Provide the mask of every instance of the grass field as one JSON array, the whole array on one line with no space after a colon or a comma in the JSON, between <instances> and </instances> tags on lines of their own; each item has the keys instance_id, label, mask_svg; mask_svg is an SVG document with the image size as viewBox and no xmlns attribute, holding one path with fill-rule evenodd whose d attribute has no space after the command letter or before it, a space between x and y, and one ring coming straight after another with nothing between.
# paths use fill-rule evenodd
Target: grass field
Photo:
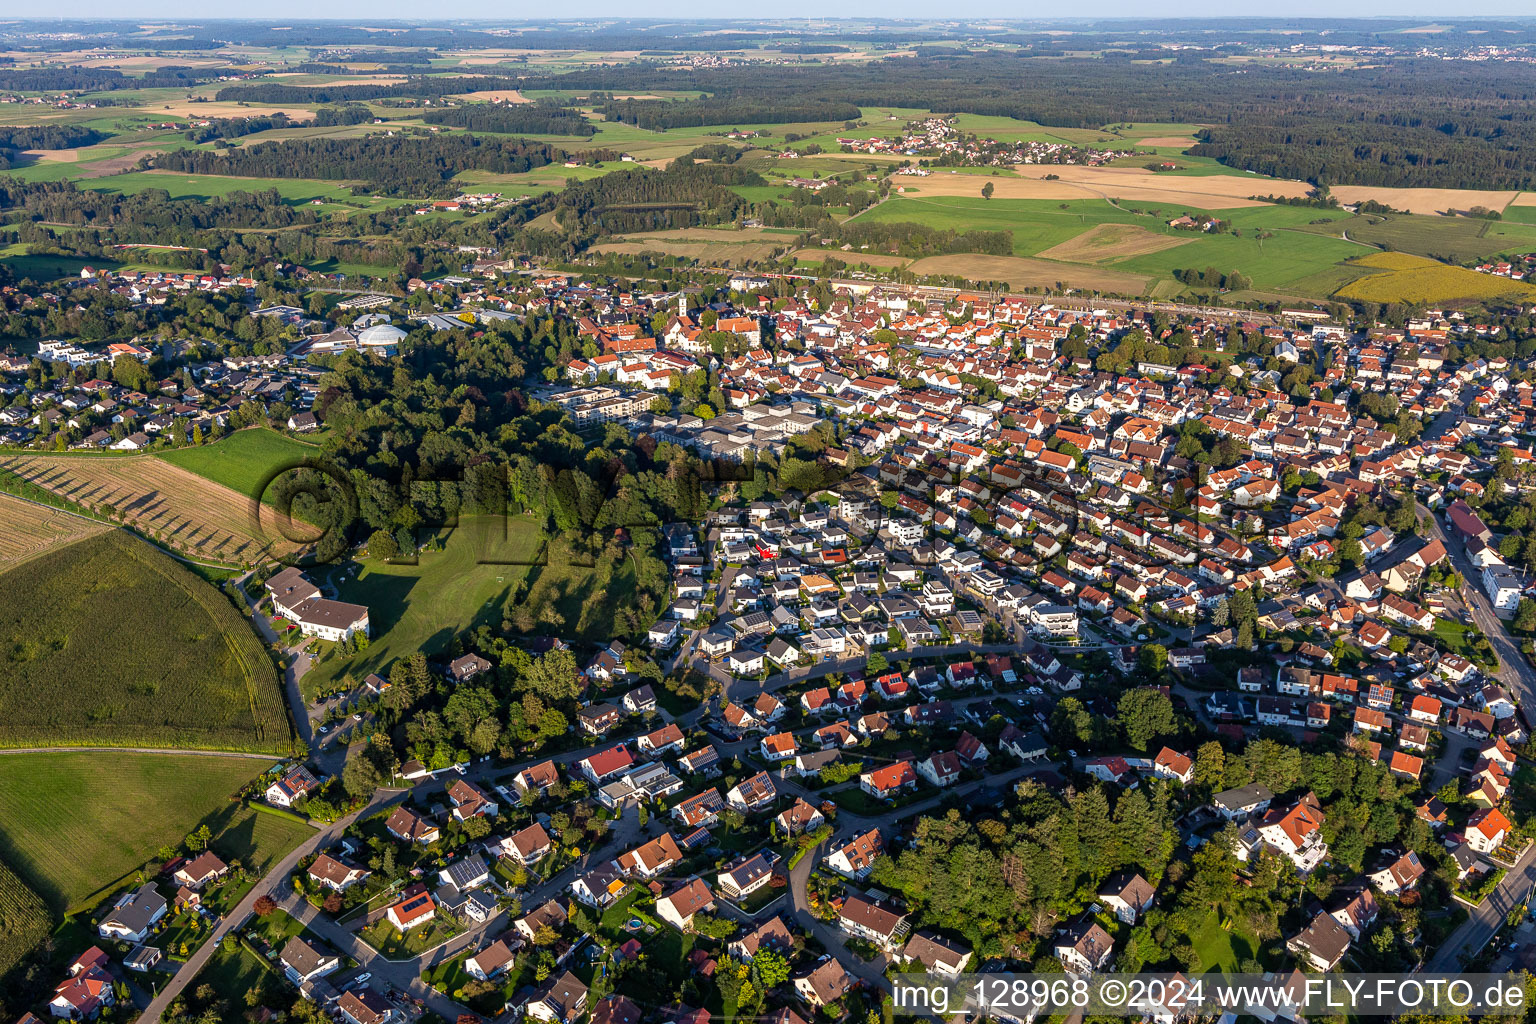
<instances>
[{"instance_id":1,"label":"grass field","mask_svg":"<svg viewBox=\"0 0 1536 1024\"><path fill-rule=\"evenodd\" d=\"M289 851L316 833L304 822L232 804L218 815L212 827L215 834L209 846L227 862L237 860L250 872L257 876L264 874Z\"/></svg>"},{"instance_id":2,"label":"grass field","mask_svg":"<svg viewBox=\"0 0 1536 1024\"><path fill-rule=\"evenodd\" d=\"M53 509L40 507L7 495L0 495L0 573L53 547L105 530L105 526Z\"/></svg>"},{"instance_id":3,"label":"grass field","mask_svg":"<svg viewBox=\"0 0 1536 1024\"><path fill-rule=\"evenodd\" d=\"M162 845L175 846L203 820L231 806L228 798L264 768L264 762L252 759L112 752L7 754L0 758L0 851L7 862L57 910L62 911L152 859Z\"/></svg>"},{"instance_id":4,"label":"grass field","mask_svg":"<svg viewBox=\"0 0 1536 1024\"><path fill-rule=\"evenodd\" d=\"M121 531L109 531L53 550L0 574L0 703L0 745L13 747L55 745L172 746L260 751L286 751L291 736L276 669L251 627L222 594L165 555Z\"/></svg>"},{"instance_id":5,"label":"grass field","mask_svg":"<svg viewBox=\"0 0 1536 1024\"><path fill-rule=\"evenodd\" d=\"M354 577L341 567L330 572L341 599L369 606L372 638L369 648L348 660L334 654L320 661L301 681L306 695L326 692L347 672L360 681L368 672L385 672L395 659L420 650L430 656L443 652L454 635L487 624L497 628L516 606L553 607L563 619L559 634L571 642L586 643L612 639L614 611L635 589L632 563L624 561L604 590L598 590L596 574L573 563L560 547L546 548L541 532L526 518L508 519L504 536L501 518L465 517L447 537L441 551L421 553L417 565L390 564L363 557ZM513 603L514 590L527 595Z\"/></svg>"},{"instance_id":6,"label":"grass field","mask_svg":"<svg viewBox=\"0 0 1536 1024\"><path fill-rule=\"evenodd\" d=\"M162 452L157 456L167 462L228 488L249 499L259 497L259 488L270 480L274 472L318 456L319 449L265 427L257 427L236 432L211 444Z\"/></svg>"},{"instance_id":7,"label":"grass field","mask_svg":"<svg viewBox=\"0 0 1536 1024\"><path fill-rule=\"evenodd\" d=\"M1179 232L1166 224L1185 210L1175 205L1117 206L1103 200L1040 201L942 197L926 199L921 196L892 198L858 217L857 221L913 222L940 229L1010 231L1015 256L1047 258L1013 264L987 262L990 273L979 273L982 264L973 256L931 257L910 268L917 273L956 273L973 278L1009 281L1020 286L1051 286L1060 279L1071 287L1130 293L1166 286L1158 294L1178 294L1171 275L1175 269L1213 266L1222 271L1239 270L1251 278L1257 288L1324 298L1332 291L1304 287L1309 278L1367 250L1362 246L1322 232L1291 230L1312 220L1348 216L1299 207L1261 206L1217 212L1234 226L1234 233ZM840 257L855 263L858 252ZM1076 267L1066 256L1083 262Z\"/></svg>"},{"instance_id":8,"label":"grass field","mask_svg":"<svg viewBox=\"0 0 1536 1024\"><path fill-rule=\"evenodd\" d=\"M1495 221L1470 218L1393 214L1356 216L1328 225L1307 225L1301 230L1333 234L1346 230L1350 239L1387 249L1456 262L1468 262L1503 253L1536 249L1536 224L1521 223L1515 220Z\"/></svg>"},{"instance_id":9,"label":"grass field","mask_svg":"<svg viewBox=\"0 0 1536 1024\"><path fill-rule=\"evenodd\" d=\"M499 518L465 518L448 536L441 552L421 553L418 565L397 565L364 558L355 577L347 578L338 570L331 571L341 599L369 606L372 640L367 650L348 661L335 656L323 660L302 679L306 694L321 693L346 671L361 679L369 672L385 670L396 659L421 649L431 657L445 648L453 633L487 623L499 627L512 589L523 581L544 542L538 530L526 521L509 519L506 539L501 539ZM492 558L520 564L479 564Z\"/></svg>"},{"instance_id":10,"label":"grass field","mask_svg":"<svg viewBox=\"0 0 1536 1024\"><path fill-rule=\"evenodd\" d=\"M154 456L115 456L13 454L0 459L0 467L48 490L95 510L109 504L128 523L161 543L193 558L236 565L257 560L269 545L285 551L293 546L269 523L256 524L249 497Z\"/></svg>"},{"instance_id":11,"label":"grass field","mask_svg":"<svg viewBox=\"0 0 1536 1024\"><path fill-rule=\"evenodd\" d=\"M143 171L85 180L80 184L85 188L121 194L130 194L153 188L167 190L173 198L207 199L226 196L236 192L253 192L275 190L285 199L294 204L305 203L317 198L338 201L355 201L379 206L398 205L400 200L373 199L353 196L350 184L306 179L240 177L209 175L189 175L164 171Z\"/></svg>"},{"instance_id":12,"label":"grass field","mask_svg":"<svg viewBox=\"0 0 1536 1024\"><path fill-rule=\"evenodd\" d=\"M1506 279L1404 253L1378 253L1355 261L1355 265L1380 270L1346 284L1336 293L1342 298L1383 303L1398 302L1420 303L1462 300L1491 300L1503 298L1513 301L1529 301L1536 296L1536 285Z\"/></svg>"}]
</instances>

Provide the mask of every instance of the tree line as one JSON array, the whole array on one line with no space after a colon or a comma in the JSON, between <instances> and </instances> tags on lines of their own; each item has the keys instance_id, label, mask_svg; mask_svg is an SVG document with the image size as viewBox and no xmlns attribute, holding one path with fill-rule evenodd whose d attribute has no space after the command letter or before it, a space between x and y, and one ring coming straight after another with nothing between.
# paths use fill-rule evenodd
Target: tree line
<instances>
[{"instance_id":1,"label":"tree line","mask_svg":"<svg viewBox=\"0 0 1536 1024\"><path fill-rule=\"evenodd\" d=\"M463 128L478 132L551 135L590 136L596 134L596 128L584 119L578 110L542 103L509 105L493 104L479 104L428 111L420 116L426 123Z\"/></svg>"},{"instance_id":2,"label":"tree line","mask_svg":"<svg viewBox=\"0 0 1536 1024\"><path fill-rule=\"evenodd\" d=\"M242 101L266 104L272 103L295 104L364 102L391 97L402 97L427 99L472 92L501 90L516 84L503 77L473 76L421 76L390 83L376 84L338 84L318 86L297 86L268 82L230 86L220 89L214 98L219 101Z\"/></svg>"},{"instance_id":3,"label":"tree line","mask_svg":"<svg viewBox=\"0 0 1536 1024\"><path fill-rule=\"evenodd\" d=\"M865 247L883 252L916 257L966 252L1000 255L1012 255L1012 232L974 229L962 232L951 229L938 229L911 222L869 222L845 222L838 230L838 240L857 249Z\"/></svg>"},{"instance_id":4,"label":"tree line","mask_svg":"<svg viewBox=\"0 0 1536 1024\"><path fill-rule=\"evenodd\" d=\"M505 174L521 173L566 158L565 153L546 144L517 139L491 138L463 134L431 137L373 135L356 138L316 138L262 143L219 153L203 150L178 150L157 154L150 165L189 174L214 174L275 178L306 178L326 180L362 180L367 191L398 196L430 196L452 191L451 178L465 170L482 170Z\"/></svg>"},{"instance_id":5,"label":"tree line","mask_svg":"<svg viewBox=\"0 0 1536 1024\"><path fill-rule=\"evenodd\" d=\"M738 124L778 124L807 122L856 120L860 115L859 108L845 101L825 100L766 99L749 95L713 96L687 100L613 100L598 109L606 120L632 124L648 130L659 131L683 127Z\"/></svg>"}]
</instances>

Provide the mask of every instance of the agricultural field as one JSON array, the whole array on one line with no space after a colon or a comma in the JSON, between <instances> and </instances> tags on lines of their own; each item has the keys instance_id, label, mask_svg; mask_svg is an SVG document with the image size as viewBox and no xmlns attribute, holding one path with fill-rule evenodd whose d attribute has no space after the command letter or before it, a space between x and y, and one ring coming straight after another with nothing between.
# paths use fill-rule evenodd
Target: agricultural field
<instances>
[{"instance_id":1,"label":"agricultural field","mask_svg":"<svg viewBox=\"0 0 1536 1024\"><path fill-rule=\"evenodd\" d=\"M229 799L267 766L258 759L106 751L84 752L21 753L0 755L0 855L57 911L64 912L152 860L161 846L175 846L201 823L233 806ZM126 813L125 794L131 794L131 813Z\"/></svg>"},{"instance_id":2,"label":"agricultural field","mask_svg":"<svg viewBox=\"0 0 1536 1024\"><path fill-rule=\"evenodd\" d=\"M320 456L320 449L265 427L255 427L239 431L210 444L167 451L157 454L158 458L229 489L249 499L259 497L258 489L268 482L274 472Z\"/></svg>"},{"instance_id":3,"label":"agricultural field","mask_svg":"<svg viewBox=\"0 0 1536 1024\"><path fill-rule=\"evenodd\" d=\"M1380 270L1344 285L1337 293L1342 298L1382 303L1399 302L1413 303L1467 300L1490 300L1502 298L1526 301L1536 298L1536 285L1506 279L1404 253L1380 253L1356 260L1355 265Z\"/></svg>"},{"instance_id":4,"label":"agricultural field","mask_svg":"<svg viewBox=\"0 0 1536 1024\"><path fill-rule=\"evenodd\" d=\"M625 236L593 247L594 252L632 255L648 252L699 260L704 263L739 264L770 259L777 252L793 241L798 233L757 228L738 231L727 229L692 228Z\"/></svg>"},{"instance_id":5,"label":"agricultural field","mask_svg":"<svg viewBox=\"0 0 1536 1024\"><path fill-rule=\"evenodd\" d=\"M164 545L195 559L234 565L256 561L270 547L286 552L296 546L268 522L255 523L250 497L153 456L61 455L10 454L0 459L0 467L91 510L102 511L108 505L125 522Z\"/></svg>"},{"instance_id":6,"label":"agricultural field","mask_svg":"<svg viewBox=\"0 0 1536 1024\"><path fill-rule=\"evenodd\" d=\"M1136 256L1148 254L1187 244L1195 240L1193 235L1178 236L1156 233L1138 225L1101 224L1069 240L1038 253L1041 258L1081 263L1108 263Z\"/></svg>"},{"instance_id":7,"label":"agricultural field","mask_svg":"<svg viewBox=\"0 0 1536 1024\"><path fill-rule=\"evenodd\" d=\"M1063 287L1080 290L1132 294L1137 294L1145 290L1150 279L1144 276L1112 269L1026 258L969 253L927 257L911 263L907 269L917 275L946 275L981 281L1003 281L1013 288L1034 288L1039 289Z\"/></svg>"},{"instance_id":8,"label":"agricultural field","mask_svg":"<svg viewBox=\"0 0 1536 1024\"><path fill-rule=\"evenodd\" d=\"M130 194L154 188L166 190L173 199L207 199L226 196L238 192L254 192L276 190L282 198L296 205L320 199L330 202L376 206L397 205L403 201L354 197L350 184L306 179L278 178L259 178L213 175L188 175L159 169L110 176L83 182L82 187L120 194Z\"/></svg>"},{"instance_id":9,"label":"agricultural field","mask_svg":"<svg viewBox=\"0 0 1536 1024\"><path fill-rule=\"evenodd\" d=\"M1386 215L1372 214L1351 217L1325 225L1307 225L1302 230L1331 234L1346 233L1349 239L1392 251L1399 251L1454 262L1474 262L1500 254L1536 250L1536 223L1525 224L1515 220L1496 221L1476 218L1394 214Z\"/></svg>"},{"instance_id":10,"label":"agricultural field","mask_svg":"<svg viewBox=\"0 0 1536 1024\"><path fill-rule=\"evenodd\" d=\"M288 750L291 733L275 667L249 623L222 594L170 558L123 531L110 531L54 549L0 574L0 704L7 712L0 720L0 746L155 746L271 752Z\"/></svg>"},{"instance_id":11,"label":"agricultural field","mask_svg":"<svg viewBox=\"0 0 1536 1024\"><path fill-rule=\"evenodd\" d=\"M1370 186L1341 185L1332 187L1331 192L1341 203L1349 205L1371 200L1411 213L1424 215L1453 214L1467 211L1475 206L1482 206L1495 211L1502 211L1517 198L1517 192L1461 189L1376 187Z\"/></svg>"},{"instance_id":12,"label":"agricultural field","mask_svg":"<svg viewBox=\"0 0 1536 1024\"><path fill-rule=\"evenodd\" d=\"M1060 280L1070 287L1132 293L1156 288L1160 297L1171 297L1181 289L1171 276L1176 269L1213 266L1222 272L1238 270L1252 278L1256 289L1322 299L1333 290L1299 290L1309 277L1365 251L1365 246L1319 231L1291 230L1310 221L1348 217L1345 213L1297 207L1265 205L1212 213L1232 224L1234 233L1181 232L1166 225L1186 207L1117 205L1101 200L1057 201L907 197L892 198L854 220L909 221L947 230L1005 230L1012 233L1014 256L1033 258L1026 262L1006 264L973 255L932 257L908 268L917 273L964 273L955 267L973 264L996 271L978 279L1008 281L1016 286L1050 287ZM1095 267L1116 273L1105 275L1073 273ZM855 252L839 256L852 264L862 255Z\"/></svg>"},{"instance_id":13,"label":"agricultural field","mask_svg":"<svg viewBox=\"0 0 1536 1024\"><path fill-rule=\"evenodd\" d=\"M100 532L108 527L55 509L41 507L7 495L0 495L0 573L57 546Z\"/></svg>"},{"instance_id":14,"label":"agricultural field","mask_svg":"<svg viewBox=\"0 0 1536 1024\"><path fill-rule=\"evenodd\" d=\"M51 924L49 909L42 900L24 881L0 861L0 977L5 976L49 931Z\"/></svg>"}]
</instances>

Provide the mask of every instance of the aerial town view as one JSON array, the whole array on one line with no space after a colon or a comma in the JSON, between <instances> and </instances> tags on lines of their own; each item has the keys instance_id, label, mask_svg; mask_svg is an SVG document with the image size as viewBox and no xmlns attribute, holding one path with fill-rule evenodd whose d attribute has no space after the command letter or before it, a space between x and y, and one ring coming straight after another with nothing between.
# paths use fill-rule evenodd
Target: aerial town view
<instances>
[{"instance_id":1,"label":"aerial town view","mask_svg":"<svg viewBox=\"0 0 1536 1024\"><path fill-rule=\"evenodd\" d=\"M57 10L10 8L0 21L0 1024L89 1019L117 1024L892 1024L903 1016L954 1024L1536 1022L1536 16L1507 9L1137 9L1115 0L1073 11L866 9L432 10L393 4L113 7L69 0ZM1409 1001L1460 980L1476 1001ZM1356 978L1389 978L1394 996L1362 996Z\"/></svg>"}]
</instances>

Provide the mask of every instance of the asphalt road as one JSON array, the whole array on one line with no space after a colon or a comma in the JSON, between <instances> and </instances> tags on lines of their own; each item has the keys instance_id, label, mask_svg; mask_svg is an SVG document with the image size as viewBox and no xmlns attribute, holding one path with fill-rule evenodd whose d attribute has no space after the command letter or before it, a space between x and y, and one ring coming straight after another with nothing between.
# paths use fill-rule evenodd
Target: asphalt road
<instances>
[{"instance_id":1,"label":"asphalt road","mask_svg":"<svg viewBox=\"0 0 1536 1024\"><path fill-rule=\"evenodd\" d=\"M225 935L238 931L252 915L255 902L260 896L271 892L276 881L282 880L293 870L300 859L338 840L346 827L356 819L403 800L408 791L380 789L363 809L339 820L324 830L319 831L280 860L215 927L211 935L164 986L138 1019L139 1024L157 1024L172 1002L192 982L214 953Z\"/></svg>"}]
</instances>

